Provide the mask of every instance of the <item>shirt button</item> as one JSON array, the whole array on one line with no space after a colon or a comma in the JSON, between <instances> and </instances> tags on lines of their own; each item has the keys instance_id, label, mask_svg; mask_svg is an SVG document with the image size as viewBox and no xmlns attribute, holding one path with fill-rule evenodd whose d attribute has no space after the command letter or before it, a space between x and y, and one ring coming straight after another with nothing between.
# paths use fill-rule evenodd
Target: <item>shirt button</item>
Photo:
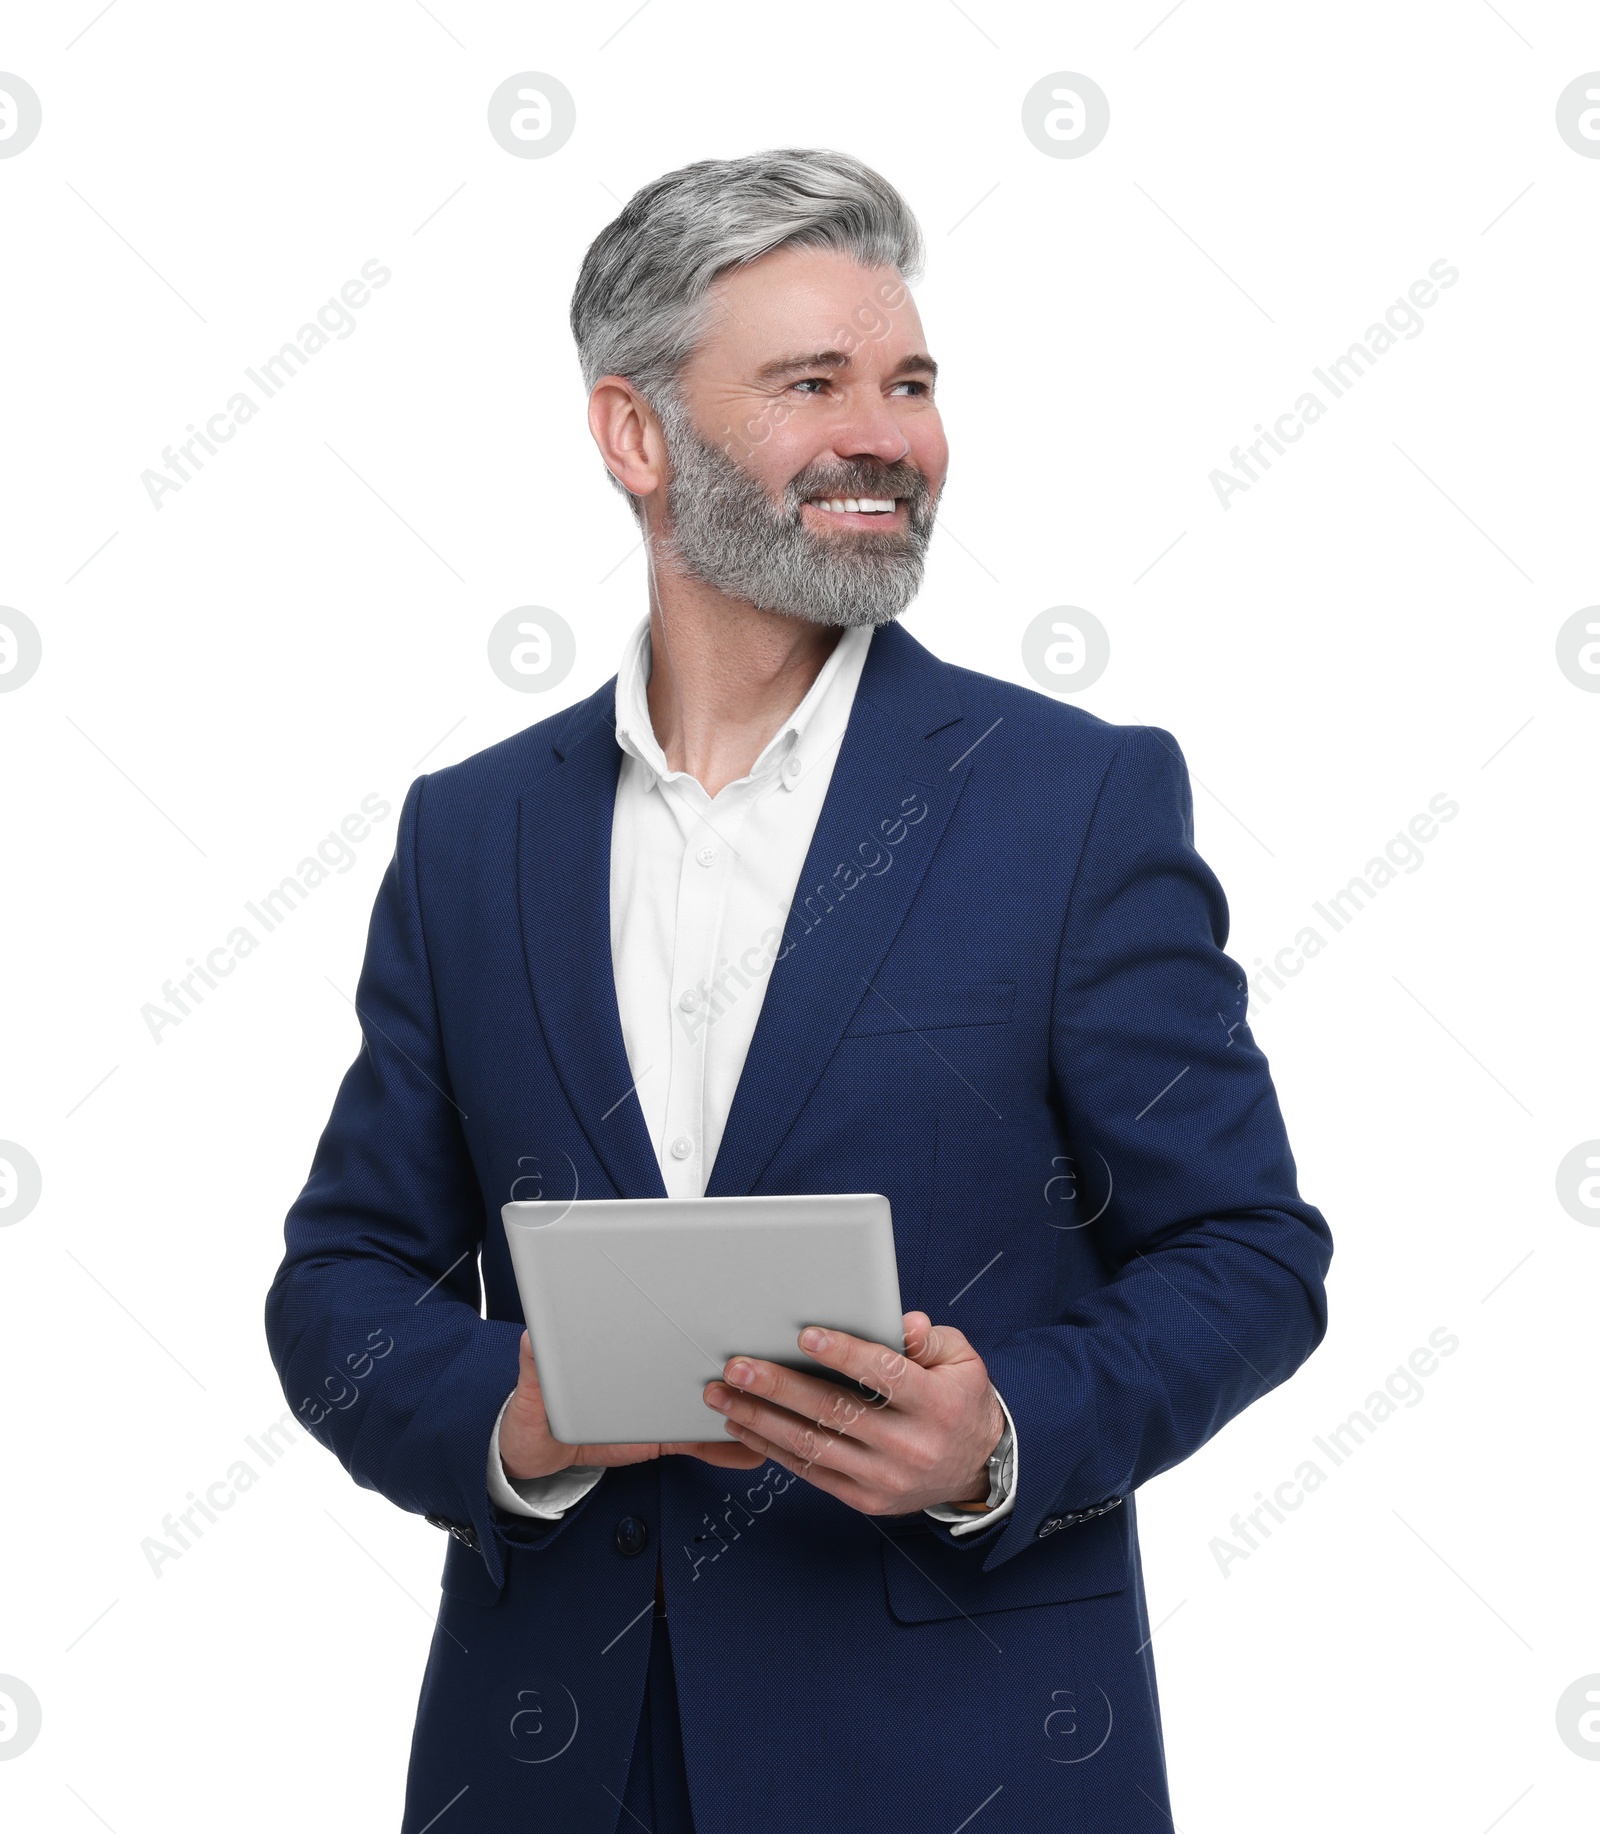
<instances>
[{"instance_id":1,"label":"shirt button","mask_svg":"<svg viewBox=\"0 0 1600 1834\"><path fill-rule=\"evenodd\" d=\"M672 1142L670 1150L673 1157L681 1161L689 1156L693 1150L692 1143L687 1136L680 1136Z\"/></svg>"},{"instance_id":2,"label":"shirt button","mask_svg":"<svg viewBox=\"0 0 1600 1834\"><path fill-rule=\"evenodd\" d=\"M798 757L791 756L784 766L785 773L791 777L797 776L801 769L801 763Z\"/></svg>"},{"instance_id":3,"label":"shirt button","mask_svg":"<svg viewBox=\"0 0 1600 1834\"><path fill-rule=\"evenodd\" d=\"M710 846L704 846L698 850L695 857L703 867L709 867L716 859L716 849Z\"/></svg>"},{"instance_id":4,"label":"shirt button","mask_svg":"<svg viewBox=\"0 0 1600 1834\"><path fill-rule=\"evenodd\" d=\"M695 990L687 990L681 994L678 1004L683 1012L693 1011L697 1004L698 996Z\"/></svg>"}]
</instances>

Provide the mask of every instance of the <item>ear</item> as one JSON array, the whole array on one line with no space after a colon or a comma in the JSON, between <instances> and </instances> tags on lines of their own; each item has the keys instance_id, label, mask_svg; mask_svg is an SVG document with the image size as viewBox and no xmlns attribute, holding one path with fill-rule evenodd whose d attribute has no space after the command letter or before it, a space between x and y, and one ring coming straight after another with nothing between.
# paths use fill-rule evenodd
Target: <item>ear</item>
<instances>
[{"instance_id":1,"label":"ear","mask_svg":"<svg viewBox=\"0 0 1600 1834\"><path fill-rule=\"evenodd\" d=\"M598 379L591 393L587 416L591 433L606 465L629 492L637 497L649 497L663 485L666 473L665 443L655 414L625 377L610 375Z\"/></svg>"}]
</instances>

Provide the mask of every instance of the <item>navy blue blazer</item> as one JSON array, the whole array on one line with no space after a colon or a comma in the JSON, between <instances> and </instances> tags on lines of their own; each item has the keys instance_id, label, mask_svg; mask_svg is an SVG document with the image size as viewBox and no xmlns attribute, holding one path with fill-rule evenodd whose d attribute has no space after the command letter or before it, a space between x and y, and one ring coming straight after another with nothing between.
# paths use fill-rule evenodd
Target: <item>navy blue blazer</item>
<instances>
[{"instance_id":1,"label":"navy blue blazer","mask_svg":"<svg viewBox=\"0 0 1600 1834\"><path fill-rule=\"evenodd\" d=\"M419 1695L403 1830L416 1834L449 1805L449 1833L615 1830L644 1686L657 1553L663 1561L688 1773L698 1834L956 1825L982 1805L985 1831L1053 1828L1170 1834L1160 1723L1136 1528L1135 1493L1297 1369L1323 1337L1331 1234L1303 1200L1266 1061L1249 1032L1222 887L1194 849L1188 774L1174 739L945 662L894 623L875 632L707 1193L883 1192L890 1198L904 1306L959 1326L979 1351L1017 1423L1021 1481L1011 1516L960 1539L927 1516L869 1518L777 1465L731 1472L683 1455L611 1470L557 1523L512 1516L489 1501L484 1468L494 1419L515 1384L523 1322L498 1211L517 1195L664 1196L624 1048L609 948L609 847L618 768L612 679L579 703L409 788L375 907L356 1001L363 1035L286 1226L286 1252L265 1304L268 1344L292 1409L359 1483L447 1529L440 1614Z\"/></svg>"}]
</instances>

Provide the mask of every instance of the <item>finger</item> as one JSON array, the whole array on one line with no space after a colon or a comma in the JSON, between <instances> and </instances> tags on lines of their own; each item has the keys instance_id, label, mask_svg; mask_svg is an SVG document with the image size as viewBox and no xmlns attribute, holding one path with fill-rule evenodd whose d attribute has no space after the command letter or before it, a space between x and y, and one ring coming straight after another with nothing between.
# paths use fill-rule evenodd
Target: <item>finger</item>
<instances>
[{"instance_id":1,"label":"finger","mask_svg":"<svg viewBox=\"0 0 1600 1834\"><path fill-rule=\"evenodd\" d=\"M798 1338L800 1348L815 1360L872 1388L897 1405L912 1405L922 1379L920 1372L904 1351L828 1327L806 1326Z\"/></svg>"},{"instance_id":2,"label":"finger","mask_svg":"<svg viewBox=\"0 0 1600 1834\"><path fill-rule=\"evenodd\" d=\"M862 1396L836 1382L750 1357L739 1356L728 1359L727 1372L749 1371L745 1380L708 1383L704 1391L707 1404L727 1413L727 1403L736 1395L754 1395L821 1426L846 1433L871 1444L879 1437L872 1417L885 1411L887 1401Z\"/></svg>"},{"instance_id":3,"label":"finger","mask_svg":"<svg viewBox=\"0 0 1600 1834\"><path fill-rule=\"evenodd\" d=\"M835 1429L752 1396L734 1396L727 1414L730 1431L746 1443L777 1446L806 1470L819 1466L865 1483L881 1475L889 1448L867 1445Z\"/></svg>"},{"instance_id":4,"label":"finger","mask_svg":"<svg viewBox=\"0 0 1600 1834\"><path fill-rule=\"evenodd\" d=\"M975 1354L969 1341L959 1329L951 1325L934 1325L926 1313L907 1313L905 1317L906 1354L918 1367L926 1369L961 1361Z\"/></svg>"},{"instance_id":5,"label":"finger","mask_svg":"<svg viewBox=\"0 0 1600 1834\"><path fill-rule=\"evenodd\" d=\"M714 1466L735 1469L755 1469L765 1461L762 1455L736 1439L726 1438L720 1441L671 1443L662 1445L662 1452L692 1456Z\"/></svg>"},{"instance_id":6,"label":"finger","mask_svg":"<svg viewBox=\"0 0 1600 1834\"><path fill-rule=\"evenodd\" d=\"M932 1320L926 1312L907 1312L903 1319L903 1333L906 1345L906 1354L914 1361L919 1361L926 1351L928 1336L932 1329Z\"/></svg>"},{"instance_id":7,"label":"finger","mask_svg":"<svg viewBox=\"0 0 1600 1834\"><path fill-rule=\"evenodd\" d=\"M743 1425L736 1425L734 1429L744 1444L766 1461L775 1462L815 1487L864 1512L868 1494L863 1487L848 1475L801 1457L786 1447Z\"/></svg>"}]
</instances>

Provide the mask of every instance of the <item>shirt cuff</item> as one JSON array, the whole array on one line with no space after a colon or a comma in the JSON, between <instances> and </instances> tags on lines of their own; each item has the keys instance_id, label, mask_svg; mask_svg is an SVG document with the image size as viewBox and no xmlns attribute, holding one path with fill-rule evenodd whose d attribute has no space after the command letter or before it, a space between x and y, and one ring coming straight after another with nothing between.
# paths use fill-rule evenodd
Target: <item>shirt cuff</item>
<instances>
[{"instance_id":1,"label":"shirt cuff","mask_svg":"<svg viewBox=\"0 0 1600 1834\"><path fill-rule=\"evenodd\" d=\"M1006 1422L999 1449L1009 1440L1012 1450L1011 1481L1003 1497L992 1509L979 1513L958 1509L952 1505L944 1504L927 1507L923 1513L948 1526L953 1537L974 1533L1009 1514L1014 1507L1020 1463L1017 1448L1014 1422L1003 1397L995 1389L996 1397L1000 1402Z\"/></svg>"},{"instance_id":2,"label":"shirt cuff","mask_svg":"<svg viewBox=\"0 0 1600 1834\"><path fill-rule=\"evenodd\" d=\"M487 1484L491 1501L509 1513L555 1521L590 1491L604 1474L604 1466L570 1466L540 1477L523 1480L511 1480L506 1473L499 1452L500 1422L512 1396L508 1396L495 1422L488 1453Z\"/></svg>"}]
</instances>

